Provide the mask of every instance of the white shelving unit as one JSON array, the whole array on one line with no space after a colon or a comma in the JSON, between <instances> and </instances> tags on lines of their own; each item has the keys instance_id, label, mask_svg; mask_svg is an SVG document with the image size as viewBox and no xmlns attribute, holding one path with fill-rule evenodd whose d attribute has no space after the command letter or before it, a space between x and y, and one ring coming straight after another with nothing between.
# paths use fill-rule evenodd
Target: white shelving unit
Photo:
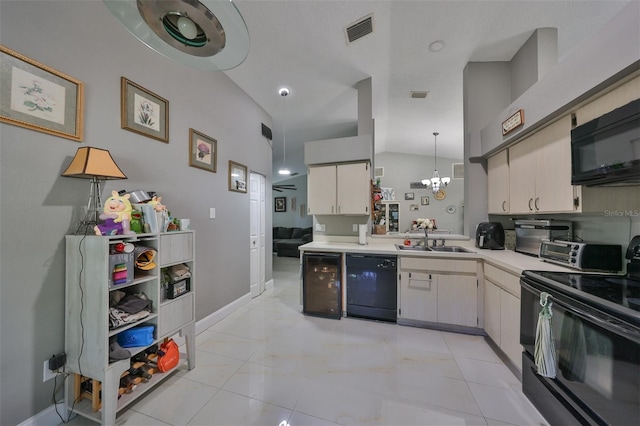
<instances>
[{"instance_id":1,"label":"white shelving unit","mask_svg":"<svg viewBox=\"0 0 640 426\"><path fill-rule=\"evenodd\" d=\"M141 383L131 393L119 395L120 377L131 368L131 359L109 362L109 341L124 331L137 326L154 325L153 342L147 346L128 348L132 357L144 351L149 347L179 333L186 341L186 353L181 353L181 365L187 362L189 370L195 368L195 277L194 273L195 235L193 231L177 231L168 233L106 236L66 236L66 282L65 349L67 356L66 371L73 374L66 380L65 399L67 409L106 425L113 425L118 412L147 392L152 390L175 370L164 373L155 373L147 383ZM127 284L110 286L109 279L113 273L110 257L118 243L130 243L151 248L157 250L156 267L146 272L135 267L133 281ZM110 293L116 290L122 290L131 294L143 293L153 302L150 315L136 322L113 329L109 329L109 305ZM190 291L172 299L168 298L161 284L161 269L179 264L186 264L190 269ZM93 399L78 396L80 387L76 374L93 381Z\"/></svg>"}]
</instances>

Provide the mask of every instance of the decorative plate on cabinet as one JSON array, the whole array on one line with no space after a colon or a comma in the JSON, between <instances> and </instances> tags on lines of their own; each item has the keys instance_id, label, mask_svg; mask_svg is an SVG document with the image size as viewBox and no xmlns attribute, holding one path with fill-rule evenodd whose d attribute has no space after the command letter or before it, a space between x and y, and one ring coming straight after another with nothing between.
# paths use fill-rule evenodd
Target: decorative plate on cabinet
<instances>
[{"instance_id":1,"label":"decorative plate on cabinet","mask_svg":"<svg viewBox=\"0 0 640 426\"><path fill-rule=\"evenodd\" d=\"M433 195L436 200L441 200L445 199L446 195L446 193L444 189L439 189L439 191Z\"/></svg>"}]
</instances>

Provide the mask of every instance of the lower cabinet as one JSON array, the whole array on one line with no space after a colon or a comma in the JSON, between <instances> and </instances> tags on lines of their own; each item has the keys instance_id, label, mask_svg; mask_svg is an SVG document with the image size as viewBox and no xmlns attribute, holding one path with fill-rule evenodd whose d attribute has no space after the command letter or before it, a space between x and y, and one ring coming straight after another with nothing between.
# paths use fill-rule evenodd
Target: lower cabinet
<instances>
[{"instance_id":1,"label":"lower cabinet","mask_svg":"<svg viewBox=\"0 0 640 426\"><path fill-rule=\"evenodd\" d=\"M513 274L489 264L485 263L484 268L484 327L486 332L493 341L518 369L522 370L521 359L522 348L520 344L520 296L519 276Z\"/></svg>"},{"instance_id":2,"label":"lower cabinet","mask_svg":"<svg viewBox=\"0 0 640 426\"><path fill-rule=\"evenodd\" d=\"M429 322L438 322L438 293L437 276L426 272L401 272L400 275L399 313L398 318Z\"/></svg>"},{"instance_id":3,"label":"lower cabinet","mask_svg":"<svg viewBox=\"0 0 640 426\"><path fill-rule=\"evenodd\" d=\"M417 325L421 323L431 323L476 328L478 323L477 264L476 260L435 259L400 257L399 290L399 303L398 322Z\"/></svg>"}]
</instances>

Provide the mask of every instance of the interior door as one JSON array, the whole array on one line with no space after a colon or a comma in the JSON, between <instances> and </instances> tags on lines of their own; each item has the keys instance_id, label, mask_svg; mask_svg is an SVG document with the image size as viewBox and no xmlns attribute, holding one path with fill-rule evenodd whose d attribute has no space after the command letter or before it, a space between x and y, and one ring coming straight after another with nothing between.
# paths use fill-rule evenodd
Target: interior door
<instances>
[{"instance_id":1,"label":"interior door","mask_svg":"<svg viewBox=\"0 0 640 426\"><path fill-rule=\"evenodd\" d=\"M260 284L261 262L261 217L260 195L261 191L260 182L260 175L254 173L250 173L249 191L250 199L250 239L249 243L250 257L250 288L251 296L255 297L261 294Z\"/></svg>"}]
</instances>

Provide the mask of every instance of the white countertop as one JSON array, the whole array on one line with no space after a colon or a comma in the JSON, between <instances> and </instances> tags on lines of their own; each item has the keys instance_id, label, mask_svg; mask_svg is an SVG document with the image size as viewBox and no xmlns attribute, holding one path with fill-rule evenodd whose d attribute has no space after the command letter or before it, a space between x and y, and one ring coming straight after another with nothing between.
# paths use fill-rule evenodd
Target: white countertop
<instances>
[{"instance_id":1,"label":"white countertop","mask_svg":"<svg viewBox=\"0 0 640 426\"><path fill-rule=\"evenodd\" d=\"M394 241L372 240L364 246L354 242L310 242L299 247L300 252L323 252L360 253L390 255L395 255L404 257L455 258L465 259L473 258L485 261L519 276L525 270L538 270L568 272L576 272L573 269L545 262L535 257L526 255L509 250L488 250L476 248L467 236L467 241L461 240L453 244L446 244L461 246L473 251L473 253L432 252L412 251L401 251L394 245L402 242Z\"/></svg>"}]
</instances>

